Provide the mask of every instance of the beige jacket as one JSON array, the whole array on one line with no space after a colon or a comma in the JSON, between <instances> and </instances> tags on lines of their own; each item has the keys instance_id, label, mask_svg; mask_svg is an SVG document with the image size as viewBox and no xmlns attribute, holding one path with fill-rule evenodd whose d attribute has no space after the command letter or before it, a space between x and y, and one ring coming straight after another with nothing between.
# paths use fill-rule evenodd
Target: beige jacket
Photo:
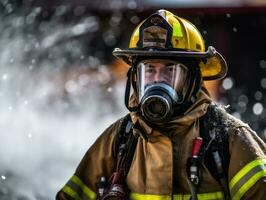
<instances>
[{"instance_id":1,"label":"beige jacket","mask_svg":"<svg viewBox=\"0 0 266 200\"><path fill-rule=\"evenodd\" d=\"M186 173L186 161L191 155L192 144L195 137L199 136L199 118L206 113L207 108L211 101L208 95L204 91L200 91L197 101L184 117L179 118L163 125L169 129L169 132L163 133L150 127L135 113L131 113L131 118L134 123L139 122L145 131L145 133L140 133L137 129L134 133L139 135L138 142L130 169L127 178L127 185L131 192L130 199L160 200L181 199L190 199L190 193ZM231 157L229 167L229 182L232 199L251 199L262 200L266 199L266 147L262 140L244 123L228 114L228 116L234 123L233 128L229 130L229 149ZM122 120L119 120L107 128L104 132L90 148L85 155L74 174L66 185L57 193L57 200L88 199L95 199L97 191L97 184L101 176L110 177L116 166L116 155L114 151L115 143L115 135ZM199 199L209 200L224 199L221 187L217 181L212 176L206 166L203 166L202 173L202 182L199 189L198 194Z\"/></svg>"}]
</instances>

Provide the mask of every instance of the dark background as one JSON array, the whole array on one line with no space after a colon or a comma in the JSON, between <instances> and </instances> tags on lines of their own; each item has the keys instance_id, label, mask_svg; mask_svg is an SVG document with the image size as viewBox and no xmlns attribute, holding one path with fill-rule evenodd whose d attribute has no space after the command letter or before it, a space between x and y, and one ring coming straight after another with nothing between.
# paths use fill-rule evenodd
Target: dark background
<instances>
[{"instance_id":1,"label":"dark background","mask_svg":"<svg viewBox=\"0 0 266 200\"><path fill-rule=\"evenodd\" d=\"M253 110L256 103L260 103L261 106L265 105L265 99L266 55L265 51L266 43L265 37L266 33L266 7L249 5L229 6L208 7L207 5L201 6L176 6L164 4L164 8L182 17L186 18L196 25L201 32L206 42L206 46L212 45L224 56L229 66L228 76L234 87L225 90L222 86L222 81L218 89L219 101L226 105L230 105L229 110L245 121L249 122L252 127L256 130L263 139L266 139L264 132L266 127L265 119L266 115L265 111L259 114L254 114ZM63 23L75 23L85 17L91 16L95 16L99 24L97 31L92 32L79 35L75 37L68 38L68 40L79 40L86 44L84 51L85 57L92 56L100 60L101 63L108 64L113 63L115 59L112 55L112 50L116 47L126 48L131 34L136 26L140 21L161 8L159 4L154 5L146 1L99 1L95 2L79 1L22 1L18 3L13 3L15 9L23 13L30 13L35 8L42 8L35 20L35 25L37 29L39 22L57 20ZM69 52L67 58L72 65L65 65L64 68L72 67L77 61L76 57ZM37 61L45 60L49 53L49 49L39 55ZM58 41L57 46L65 41Z\"/></svg>"},{"instance_id":2,"label":"dark background","mask_svg":"<svg viewBox=\"0 0 266 200\"><path fill-rule=\"evenodd\" d=\"M253 106L258 102L261 106L265 105L266 73L266 55L265 51L266 43L266 5L260 4L255 1L237 1L240 3L226 3L219 5L205 4L188 4L180 2L175 4L171 1L163 1L160 5L160 1L121 1L117 0L89 1L82 0L76 1L60 1L26 0L22 1L2 1L0 8L5 15L10 15L15 12L20 12L25 17L35 9L42 10L35 16L33 25L29 27L25 26L25 31L32 31L31 28L38 30L42 22L55 20L66 24L71 23L75 23L86 17L93 16L97 19L98 26L97 30L59 40L54 46L61 46L67 41L74 40L79 40L86 45L83 51L85 59L79 62L77 58L70 50L67 54L68 63L61 67L66 68L84 63L89 56L97 58L101 63L108 64L113 63L115 59L112 55L112 50L116 47L126 48L131 34L136 26L140 21L161 8L167 9L180 16L188 19L198 27L202 34L206 42L206 46L212 45L224 56L229 66L228 77L233 84L232 88L225 90L221 86L218 90L219 101L230 106L229 110L245 121L251 121L250 125L257 130L262 138L266 139L266 135L263 133L266 127L265 123L266 113L265 111L258 115L253 113ZM37 55L37 63L48 57L53 52L48 48ZM25 62L31 57L30 52Z\"/></svg>"}]
</instances>

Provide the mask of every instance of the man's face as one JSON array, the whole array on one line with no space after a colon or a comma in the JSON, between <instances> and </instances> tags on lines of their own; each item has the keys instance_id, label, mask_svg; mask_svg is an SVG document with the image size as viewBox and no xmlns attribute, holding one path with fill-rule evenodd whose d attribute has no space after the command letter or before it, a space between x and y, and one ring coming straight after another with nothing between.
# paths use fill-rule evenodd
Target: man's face
<instances>
[{"instance_id":1,"label":"man's face","mask_svg":"<svg viewBox=\"0 0 266 200\"><path fill-rule=\"evenodd\" d=\"M171 85L172 74L174 69L172 65L168 65L165 63L154 62L152 63L148 63L145 68L145 80L146 84L158 83L161 82Z\"/></svg>"},{"instance_id":2,"label":"man's face","mask_svg":"<svg viewBox=\"0 0 266 200\"><path fill-rule=\"evenodd\" d=\"M151 95L155 97L157 94L163 98L169 97L173 98L173 102L181 103L186 95L188 91L191 82L192 74L189 68L180 62L174 60L158 59L141 60L136 66L137 71L136 75L137 90L138 94L139 102L144 101L143 99L147 98L147 96Z\"/></svg>"},{"instance_id":3,"label":"man's face","mask_svg":"<svg viewBox=\"0 0 266 200\"><path fill-rule=\"evenodd\" d=\"M171 86L177 90L178 90L183 86L179 83L185 81L187 72L187 68L183 65L179 63L164 62L160 62L154 61L153 62L149 62L145 63L145 85L149 85L155 83L163 83L167 84Z\"/></svg>"}]
</instances>

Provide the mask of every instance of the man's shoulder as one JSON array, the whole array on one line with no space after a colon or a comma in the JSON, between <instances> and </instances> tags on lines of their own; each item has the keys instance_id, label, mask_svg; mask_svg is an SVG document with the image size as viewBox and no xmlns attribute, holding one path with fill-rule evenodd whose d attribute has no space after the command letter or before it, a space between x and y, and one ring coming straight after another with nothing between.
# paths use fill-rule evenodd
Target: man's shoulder
<instances>
[{"instance_id":1,"label":"man's shoulder","mask_svg":"<svg viewBox=\"0 0 266 200\"><path fill-rule=\"evenodd\" d=\"M121 126L125 120L127 116L127 115L118 119L109 125L98 137L94 143L92 147L97 146L101 146L103 144L111 144L116 143L117 137L118 134L121 128Z\"/></svg>"},{"instance_id":2,"label":"man's shoulder","mask_svg":"<svg viewBox=\"0 0 266 200\"><path fill-rule=\"evenodd\" d=\"M248 124L242 121L242 120L231 114L229 112L227 109L229 107L220 104L214 103L213 103L209 105L208 110L208 116L209 120L214 120L215 125L219 125L225 127L223 128L231 129L235 129L243 127L250 128Z\"/></svg>"},{"instance_id":3,"label":"man's shoulder","mask_svg":"<svg viewBox=\"0 0 266 200\"><path fill-rule=\"evenodd\" d=\"M119 130L120 128L121 130L121 125L122 127L125 123L126 122L129 120L130 120L130 116L131 115L127 114L126 115L120 118L115 121L105 129L104 134L109 134L111 133L116 134Z\"/></svg>"}]
</instances>

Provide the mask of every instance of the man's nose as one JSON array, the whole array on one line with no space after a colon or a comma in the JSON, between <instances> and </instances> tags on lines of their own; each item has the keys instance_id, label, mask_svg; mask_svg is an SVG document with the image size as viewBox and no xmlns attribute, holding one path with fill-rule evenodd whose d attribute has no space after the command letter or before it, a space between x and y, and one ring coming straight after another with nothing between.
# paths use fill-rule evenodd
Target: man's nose
<instances>
[{"instance_id":1,"label":"man's nose","mask_svg":"<svg viewBox=\"0 0 266 200\"><path fill-rule=\"evenodd\" d=\"M164 78L164 76L162 72L158 71L157 71L154 77L154 82L160 82L165 81Z\"/></svg>"}]
</instances>

